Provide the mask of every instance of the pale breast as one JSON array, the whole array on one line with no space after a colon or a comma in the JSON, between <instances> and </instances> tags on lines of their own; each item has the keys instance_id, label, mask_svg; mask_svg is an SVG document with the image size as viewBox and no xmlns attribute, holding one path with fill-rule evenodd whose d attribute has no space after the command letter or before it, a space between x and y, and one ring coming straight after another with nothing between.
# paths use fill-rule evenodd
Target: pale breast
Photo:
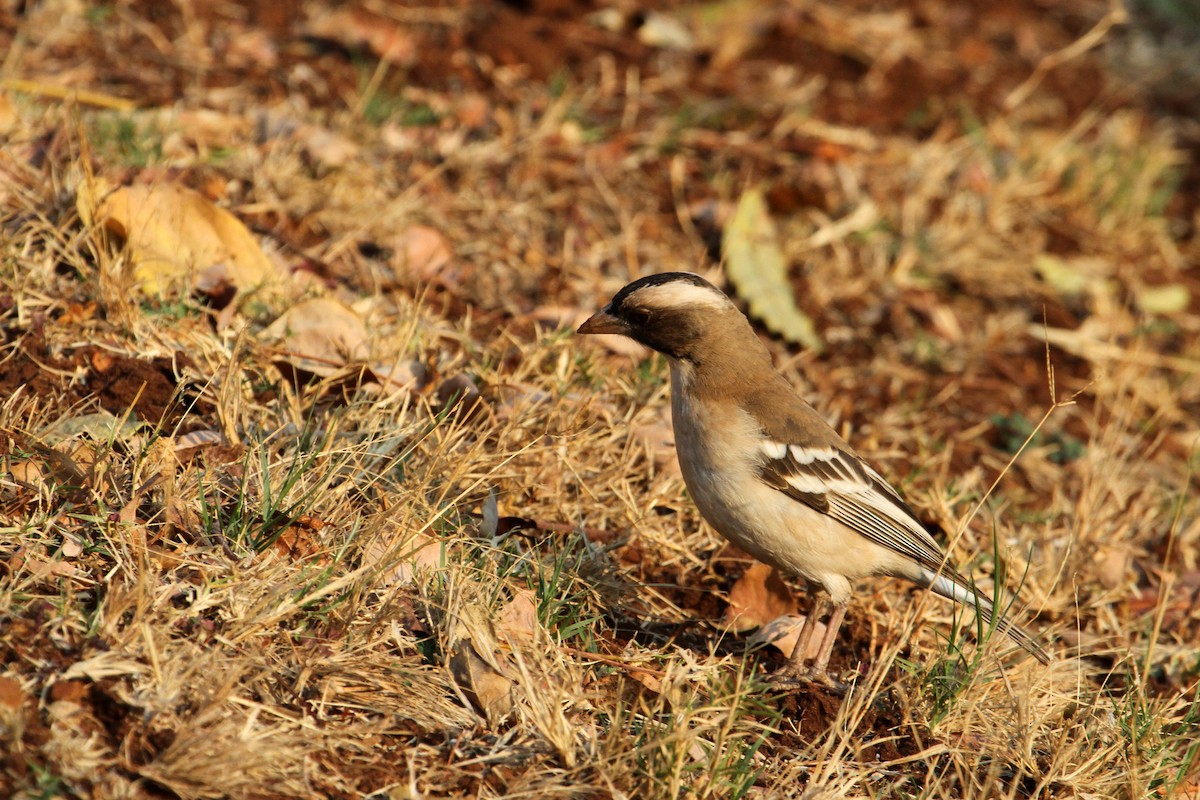
<instances>
[{"instance_id":1,"label":"pale breast","mask_svg":"<svg viewBox=\"0 0 1200 800\"><path fill-rule=\"evenodd\" d=\"M848 600L851 580L873 574L895 574L901 557L858 534L841 523L767 485L758 476L760 427L735 401L699 405L688 401L689 392L679 391L680 381L688 378L672 369L672 415L681 469L687 488L702 515L720 534L755 557L783 571L822 585L836 602Z\"/></svg>"}]
</instances>

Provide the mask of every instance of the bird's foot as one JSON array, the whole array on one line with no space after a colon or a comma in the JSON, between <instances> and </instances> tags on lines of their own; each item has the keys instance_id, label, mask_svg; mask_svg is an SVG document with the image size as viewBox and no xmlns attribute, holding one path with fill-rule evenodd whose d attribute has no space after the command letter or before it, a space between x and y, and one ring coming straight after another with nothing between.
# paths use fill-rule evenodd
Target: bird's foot
<instances>
[{"instance_id":1,"label":"bird's foot","mask_svg":"<svg viewBox=\"0 0 1200 800\"><path fill-rule=\"evenodd\" d=\"M797 689L801 687L818 686L840 696L845 695L850 688L849 684L840 681L830 674L826 668L820 668L813 665L789 663L766 676L768 682L784 689Z\"/></svg>"}]
</instances>

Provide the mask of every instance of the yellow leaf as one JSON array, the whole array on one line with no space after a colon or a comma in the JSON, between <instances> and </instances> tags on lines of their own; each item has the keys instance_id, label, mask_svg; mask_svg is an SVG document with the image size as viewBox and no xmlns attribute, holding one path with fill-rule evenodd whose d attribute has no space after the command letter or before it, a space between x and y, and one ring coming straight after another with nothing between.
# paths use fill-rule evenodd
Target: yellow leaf
<instances>
[{"instance_id":1,"label":"yellow leaf","mask_svg":"<svg viewBox=\"0 0 1200 800\"><path fill-rule=\"evenodd\" d=\"M1190 293L1187 287L1181 284L1167 284L1162 286L1143 287L1135 292L1135 301L1140 310L1148 314L1168 315L1181 313L1187 309L1190 303Z\"/></svg>"},{"instance_id":2,"label":"yellow leaf","mask_svg":"<svg viewBox=\"0 0 1200 800\"><path fill-rule=\"evenodd\" d=\"M239 219L189 188L173 184L122 187L99 199L95 219L111 232L125 240L140 289L149 294L163 294L173 287L190 284L196 274L212 267L222 266L228 279L242 291L260 288L279 280L280 273L262 251L256 239ZM87 199L81 194L80 203L85 204Z\"/></svg>"},{"instance_id":3,"label":"yellow leaf","mask_svg":"<svg viewBox=\"0 0 1200 800\"><path fill-rule=\"evenodd\" d=\"M786 259L779 245L776 227L768 212L764 196L759 189L748 189L743 193L734 216L724 229L723 244L727 274L737 294L748 304L751 315L761 320L766 327L780 336L814 350L821 350L822 344L812 320L796 307L793 291L787 277Z\"/></svg>"}]
</instances>

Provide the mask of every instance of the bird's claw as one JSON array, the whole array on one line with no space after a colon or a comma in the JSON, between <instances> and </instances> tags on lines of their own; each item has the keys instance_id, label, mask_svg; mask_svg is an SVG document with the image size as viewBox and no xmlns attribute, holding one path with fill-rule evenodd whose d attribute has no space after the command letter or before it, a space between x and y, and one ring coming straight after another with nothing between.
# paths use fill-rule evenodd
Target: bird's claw
<instances>
[{"instance_id":1,"label":"bird's claw","mask_svg":"<svg viewBox=\"0 0 1200 800\"><path fill-rule=\"evenodd\" d=\"M842 682L830 674L827 669L804 665L797 665L789 664L767 675L767 682L784 689L793 690L805 686L818 686L839 695L845 695L850 688L849 684Z\"/></svg>"}]
</instances>

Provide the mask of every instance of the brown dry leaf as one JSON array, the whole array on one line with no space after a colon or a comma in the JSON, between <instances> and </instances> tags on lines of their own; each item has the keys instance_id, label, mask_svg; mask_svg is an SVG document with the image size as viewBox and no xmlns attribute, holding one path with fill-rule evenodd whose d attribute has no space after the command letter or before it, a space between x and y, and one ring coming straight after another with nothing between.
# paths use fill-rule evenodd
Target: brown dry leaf
<instances>
[{"instance_id":1,"label":"brown dry leaf","mask_svg":"<svg viewBox=\"0 0 1200 800\"><path fill-rule=\"evenodd\" d=\"M662 694L663 681L658 675L634 668L628 668L627 675L632 679L650 691L656 694Z\"/></svg>"},{"instance_id":2,"label":"brown dry leaf","mask_svg":"<svg viewBox=\"0 0 1200 800\"><path fill-rule=\"evenodd\" d=\"M398 552L398 558L393 565L380 571L376 580L380 586L411 583L417 570L426 569L436 569L442 565L443 542L417 532L403 546L396 550L391 542L378 538L369 543L364 549L363 558L365 564L387 563L389 557L395 559Z\"/></svg>"},{"instance_id":3,"label":"brown dry leaf","mask_svg":"<svg viewBox=\"0 0 1200 800\"><path fill-rule=\"evenodd\" d=\"M435 392L439 408L457 414L471 415L480 409L481 393L475 382L470 376L460 373L447 379L440 384Z\"/></svg>"},{"instance_id":4,"label":"brown dry leaf","mask_svg":"<svg viewBox=\"0 0 1200 800\"><path fill-rule=\"evenodd\" d=\"M15 460L7 464L9 476L16 483L30 487L39 485L43 482L45 474L40 461L33 459Z\"/></svg>"},{"instance_id":5,"label":"brown dry leaf","mask_svg":"<svg viewBox=\"0 0 1200 800\"><path fill-rule=\"evenodd\" d=\"M26 722L22 709L26 698L20 683L17 679L6 675L0 677L0 730L4 730L6 738L11 742L16 743L21 742L25 730Z\"/></svg>"},{"instance_id":6,"label":"brown dry leaf","mask_svg":"<svg viewBox=\"0 0 1200 800\"><path fill-rule=\"evenodd\" d=\"M709 5L697 6L690 21L695 34L697 49L712 51L711 63L714 70L723 71L740 62L745 54L754 48L770 31L778 12L774 7L759 0L723 0Z\"/></svg>"},{"instance_id":7,"label":"brown dry leaf","mask_svg":"<svg viewBox=\"0 0 1200 800\"><path fill-rule=\"evenodd\" d=\"M538 619L536 595L529 589L515 589L511 600L500 610L497 620L497 629L499 633L526 639L532 638L541 627Z\"/></svg>"},{"instance_id":8,"label":"brown dry leaf","mask_svg":"<svg viewBox=\"0 0 1200 800\"><path fill-rule=\"evenodd\" d=\"M728 629L739 632L761 626L780 617L796 613L798 607L788 587L775 569L765 564L756 563L734 584L729 595L729 605L725 612L724 623Z\"/></svg>"},{"instance_id":9,"label":"brown dry leaf","mask_svg":"<svg viewBox=\"0 0 1200 800\"><path fill-rule=\"evenodd\" d=\"M51 560L26 552L16 554L9 562L10 569L15 573L22 569L32 576L39 578L52 577L73 577L79 573L73 564L59 560Z\"/></svg>"},{"instance_id":10,"label":"brown dry leaf","mask_svg":"<svg viewBox=\"0 0 1200 800\"><path fill-rule=\"evenodd\" d=\"M295 136L304 152L313 160L328 168L337 168L359 157L360 147L347 138L324 127L305 124L296 131Z\"/></svg>"},{"instance_id":11,"label":"brown dry leaf","mask_svg":"<svg viewBox=\"0 0 1200 800\"><path fill-rule=\"evenodd\" d=\"M382 61L399 65L411 65L416 61L418 54L417 42L413 35L393 20L361 10L346 8L341 8L318 19L309 26L308 34L338 42L353 50L364 46Z\"/></svg>"},{"instance_id":12,"label":"brown dry leaf","mask_svg":"<svg viewBox=\"0 0 1200 800\"><path fill-rule=\"evenodd\" d=\"M418 391L426 387L429 381L429 370L422 362L414 360L397 360L389 362L373 361L370 365L372 375L385 392L389 393L403 390Z\"/></svg>"},{"instance_id":13,"label":"brown dry leaf","mask_svg":"<svg viewBox=\"0 0 1200 800\"><path fill-rule=\"evenodd\" d=\"M408 227L396 235L391 242L391 248L393 252L392 265L397 274L409 274L424 282L438 282L444 284L451 284L455 282L455 274L444 274L453 257L449 243L439 231L429 226L417 224Z\"/></svg>"},{"instance_id":14,"label":"brown dry leaf","mask_svg":"<svg viewBox=\"0 0 1200 800\"><path fill-rule=\"evenodd\" d=\"M468 129L476 129L484 127L492 119L492 109L491 104L486 96L478 93L467 93L455 98L452 111L459 124Z\"/></svg>"},{"instance_id":15,"label":"brown dry leaf","mask_svg":"<svg viewBox=\"0 0 1200 800\"><path fill-rule=\"evenodd\" d=\"M314 537L328 524L321 519L307 515L300 515L290 523L286 529L274 541L274 549L283 556L296 560L310 560L322 553L322 547ZM328 555L322 555L315 560L321 564L328 563Z\"/></svg>"},{"instance_id":16,"label":"brown dry leaf","mask_svg":"<svg viewBox=\"0 0 1200 800\"><path fill-rule=\"evenodd\" d=\"M355 311L335 300L327 298L315 298L298 303L283 314L264 331L264 337L269 341L276 341L283 350L285 360L296 367L319 376L328 377L341 371L349 363L364 363L368 357L368 333L365 323Z\"/></svg>"},{"instance_id":17,"label":"brown dry leaf","mask_svg":"<svg viewBox=\"0 0 1200 800\"><path fill-rule=\"evenodd\" d=\"M127 442L137 436L144 426L129 415L119 417L104 410L93 413L63 418L42 428L39 432L40 438L45 442L56 445L84 435L96 442Z\"/></svg>"},{"instance_id":18,"label":"brown dry leaf","mask_svg":"<svg viewBox=\"0 0 1200 800\"><path fill-rule=\"evenodd\" d=\"M219 264L224 265L232 282L243 292L279 282L281 274L263 252L257 240L239 219L187 187L169 183L122 187L106 194L102 183L98 180L90 192L81 184L77 198L81 216L86 220L93 219L126 242L133 264L133 271L142 292L161 295L173 287L184 285L189 288L197 273Z\"/></svg>"},{"instance_id":19,"label":"brown dry leaf","mask_svg":"<svg viewBox=\"0 0 1200 800\"><path fill-rule=\"evenodd\" d=\"M1148 314L1165 315L1179 314L1187 309L1192 299L1187 285L1175 283L1158 286L1147 286L1141 287L1135 291L1135 302L1141 311Z\"/></svg>"},{"instance_id":20,"label":"brown dry leaf","mask_svg":"<svg viewBox=\"0 0 1200 800\"><path fill-rule=\"evenodd\" d=\"M812 319L798 308L788 273L788 261L781 247L778 227L770 215L765 195L760 188L749 188L742 194L733 217L724 227L722 245L726 273L738 297L745 301L752 316L758 319L772 332L814 351L820 351L823 345Z\"/></svg>"},{"instance_id":21,"label":"brown dry leaf","mask_svg":"<svg viewBox=\"0 0 1200 800\"><path fill-rule=\"evenodd\" d=\"M491 726L495 727L514 710L515 704L513 695L514 681L500 673L481 657L470 640L464 639L457 643L449 664L454 679L477 710L483 713Z\"/></svg>"},{"instance_id":22,"label":"brown dry leaf","mask_svg":"<svg viewBox=\"0 0 1200 800\"><path fill-rule=\"evenodd\" d=\"M0 676L0 709L16 709L20 708L24 701L24 693L19 682L14 678L6 676Z\"/></svg>"},{"instance_id":23,"label":"brown dry leaf","mask_svg":"<svg viewBox=\"0 0 1200 800\"><path fill-rule=\"evenodd\" d=\"M252 122L249 116L241 114L232 114L213 109L191 109L179 111L173 108L162 111L161 125L178 128L201 152L214 148L233 147L251 134Z\"/></svg>"},{"instance_id":24,"label":"brown dry leaf","mask_svg":"<svg viewBox=\"0 0 1200 800\"><path fill-rule=\"evenodd\" d=\"M98 306L94 299L85 303L70 302L65 312L57 318L58 323L65 326L76 325L93 319ZM94 356L104 353L104 351L96 351Z\"/></svg>"},{"instance_id":25,"label":"brown dry leaf","mask_svg":"<svg viewBox=\"0 0 1200 800\"><path fill-rule=\"evenodd\" d=\"M801 615L790 614L775 618L761 627L749 637L748 642L752 647L771 645L783 653L786 657L791 658L798 642L800 630L806 618ZM808 659L816 658L826 627L823 623L817 622L804 657Z\"/></svg>"},{"instance_id":26,"label":"brown dry leaf","mask_svg":"<svg viewBox=\"0 0 1200 800\"><path fill-rule=\"evenodd\" d=\"M224 435L214 430L197 430L177 437L171 443L176 453L186 450L225 443Z\"/></svg>"},{"instance_id":27,"label":"brown dry leaf","mask_svg":"<svg viewBox=\"0 0 1200 800\"><path fill-rule=\"evenodd\" d=\"M1102 586L1108 589L1114 589L1125 583L1130 574L1133 554L1129 550L1127 545L1114 544L1110 546L1101 546L1093 557L1096 578Z\"/></svg>"}]
</instances>

